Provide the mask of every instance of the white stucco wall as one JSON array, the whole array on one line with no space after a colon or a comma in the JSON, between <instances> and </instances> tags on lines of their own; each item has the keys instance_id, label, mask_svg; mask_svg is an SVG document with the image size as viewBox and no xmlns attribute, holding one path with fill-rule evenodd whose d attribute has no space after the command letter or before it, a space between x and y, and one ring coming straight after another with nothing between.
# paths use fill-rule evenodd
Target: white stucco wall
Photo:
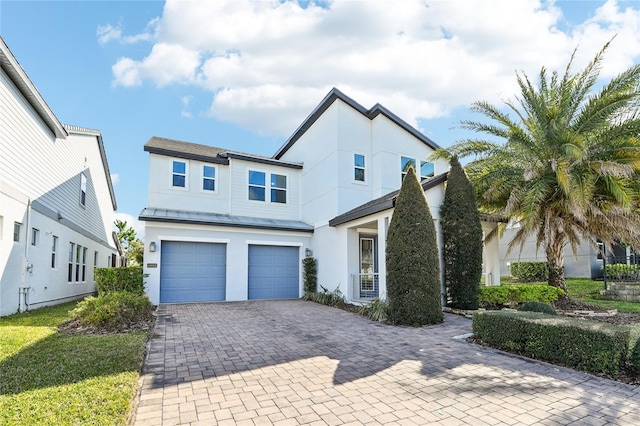
<instances>
[{"instance_id":1,"label":"white stucco wall","mask_svg":"<svg viewBox=\"0 0 640 426\"><path fill-rule=\"evenodd\" d=\"M301 261L304 257L306 248L310 247L311 235L307 233L271 231L212 226L159 223L146 222L145 227L145 260L144 273L149 275L145 280L145 289L152 303L158 304L160 300L161 250L163 241L182 241L216 243L226 244L227 261L226 266L226 300L231 301L248 300L248 245L278 245L299 247L299 257ZM156 243L156 252L150 252L148 244L152 241ZM302 296L302 268L300 264L299 289Z\"/></svg>"}]
</instances>

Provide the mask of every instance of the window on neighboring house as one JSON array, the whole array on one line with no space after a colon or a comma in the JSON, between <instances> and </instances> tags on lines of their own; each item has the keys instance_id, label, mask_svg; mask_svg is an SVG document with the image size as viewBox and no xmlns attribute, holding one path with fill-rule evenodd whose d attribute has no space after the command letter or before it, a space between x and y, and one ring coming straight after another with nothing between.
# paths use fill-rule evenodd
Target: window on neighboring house
<instances>
[{"instance_id":1,"label":"window on neighboring house","mask_svg":"<svg viewBox=\"0 0 640 426\"><path fill-rule=\"evenodd\" d=\"M402 156L401 159L401 179L403 180L409 170L409 168L413 168L415 172L416 170L416 163L415 159L407 157Z\"/></svg>"},{"instance_id":2,"label":"window on neighboring house","mask_svg":"<svg viewBox=\"0 0 640 426\"><path fill-rule=\"evenodd\" d=\"M39 230L35 228L32 228L31 243L32 246L37 246L39 237Z\"/></svg>"},{"instance_id":3,"label":"window on neighboring house","mask_svg":"<svg viewBox=\"0 0 640 426\"><path fill-rule=\"evenodd\" d=\"M84 173L81 174L80 196L80 204L85 207L86 203L87 181L86 177Z\"/></svg>"},{"instance_id":4,"label":"window on neighboring house","mask_svg":"<svg viewBox=\"0 0 640 426\"><path fill-rule=\"evenodd\" d=\"M15 222L14 222L13 241L16 242L20 242L21 229L22 225L21 223Z\"/></svg>"},{"instance_id":5,"label":"window on neighboring house","mask_svg":"<svg viewBox=\"0 0 640 426\"><path fill-rule=\"evenodd\" d=\"M3 238L3 224L4 220L3 216L0 215L0 240L4 239Z\"/></svg>"},{"instance_id":6,"label":"window on neighboring house","mask_svg":"<svg viewBox=\"0 0 640 426\"><path fill-rule=\"evenodd\" d=\"M421 166L420 170L421 180L434 176L434 164L430 162L426 161L422 161L420 162Z\"/></svg>"},{"instance_id":7,"label":"window on neighboring house","mask_svg":"<svg viewBox=\"0 0 640 426\"><path fill-rule=\"evenodd\" d=\"M287 198L286 194L287 190L287 178L285 175L271 174L271 202L278 203L287 203Z\"/></svg>"},{"instance_id":8,"label":"window on neighboring house","mask_svg":"<svg viewBox=\"0 0 640 426\"><path fill-rule=\"evenodd\" d=\"M83 247L82 252L82 280L80 281L85 282L86 280L86 268L87 248L85 247Z\"/></svg>"},{"instance_id":9,"label":"window on neighboring house","mask_svg":"<svg viewBox=\"0 0 640 426\"><path fill-rule=\"evenodd\" d=\"M248 185L249 193L249 200L265 201L266 187L266 174L263 172L249 170L249 187Z\"/></svg>"},{"instance_id":10,"label":"window on neighboring house","mask_svg":"<svg viewBox=\"0 0 640 426\"><path fill-rule=\"evenodd\" d=\"M68 282L73 282L74 261L75 245L74 243L70 243L69 248L68 269Z\"/></svg>"},{"instance_id":11,"label":"window on neighboring house","mask_svg":"<svg viewBox=\"0 0 640 426\"><path fill-rule=\"evenodd\" d=\"M210 166L204 165L203 168L203 190L208 191L216 191L215 179L216 181L216 169L214 166Z\"/></svg>"},{"instance_id":12,"label":"window on neighboring house","mask_svg":"<svg viewBox=\"0 0 640 426\"><path fill-rule=\"evenodd\" d=\"M94 257L93 264L94 268L98 266L98 258L99 254L98 251L95 251L94 253Z\"/></svg>"},{"instance_id":13,"label":"window on neighboring house","mask_svg":"<svg viewBox=\"0 0 640 426\"><path fill-rule=\"evenodd\" d=\"M365 156L358 154L354 154L354 180L360 182L365 182Z\"/></svg>"},{"instance_id":14,"label":"window on neighboring house","mask_svg":"<svg viewBox=\"0 0 640 426\"><path fill-rule=\"evenodd\" d=\"M186 162L180 161L173 161L172 176L172 186L177 187L186 188L186 179L187 169Z\"/></svg>"},{"instance_id":15,"label":"window on neighboring house","mask_svg":"<svg viewBox=\"0 0 640 426\"><path fill-rule=\"evenodd\" d=\"M51 268L55 269L57 265L57 259L58 241L58 237L54 235L52 238L51 259Z\"/></svg>"},{"instance_id":16,"label":"window on neighboring house","mask_svg":"<svg viewBox=\"0 0 640 426\"><path fill-rule=\"evenodd\" d=\"M81 260L82 246L78 245L76 245L75 264L75 281L78 282L80 281L80 272Z\"/></svg>"}]
</instances>

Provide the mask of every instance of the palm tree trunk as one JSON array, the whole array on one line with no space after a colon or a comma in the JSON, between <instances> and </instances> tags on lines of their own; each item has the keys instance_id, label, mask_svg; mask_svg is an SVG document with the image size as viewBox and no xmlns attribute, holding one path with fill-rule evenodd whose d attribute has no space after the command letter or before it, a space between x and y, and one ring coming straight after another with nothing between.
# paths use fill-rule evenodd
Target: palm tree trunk
<instances>
[{"instance_id":1,"label":"palm tree trunk","mask_svg":"<svg viewBox=\"0 0 640 426\"><path fill-rule=\"evenodd\" d=\"M569 298L564 275L564 254L565 244L561 241L553 241L546 244L546 251L549 273L548 284L561 289L567 294L563 297Z\"/></svg>"}]
</instances>

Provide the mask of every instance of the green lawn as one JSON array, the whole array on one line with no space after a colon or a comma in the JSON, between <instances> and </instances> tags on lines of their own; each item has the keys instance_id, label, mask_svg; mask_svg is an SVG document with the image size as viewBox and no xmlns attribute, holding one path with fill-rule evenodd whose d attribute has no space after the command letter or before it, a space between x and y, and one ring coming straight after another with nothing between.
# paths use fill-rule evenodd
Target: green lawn
<instances>
[{"instance_id":1,"label":"green lawn","mask_svg":"<svg viewBox=\"0 0 640 426\"><path fill-rule=\"evenodd\" d=\"M608 309L616 309L620 312L640 312L640 303L617 301L602 300L598 299L599 292L604 289L604 285L603 281L597 281L586 278L566 278L566 283L571 299L579 300ZM501 284L513 284L511 277L501 277ZM547 284L545 281L531 284Z\"/></svg>"},{"instance_id":2,"label":"green lawn","mask_svg":"<svg viewBox=\"0 0 640 426\"><path fill-rule=\"evenodd\" d=\"M57 333L56 326L68 319L68 311L74 308L75 302L21 314L0 318L0 425L13 425L35 424L44 425L69 425L88 424L111 425L125 424L130 408L143 360L147 337L145 333L109 335L65 335Z\"/></svg>"}]
</instances>

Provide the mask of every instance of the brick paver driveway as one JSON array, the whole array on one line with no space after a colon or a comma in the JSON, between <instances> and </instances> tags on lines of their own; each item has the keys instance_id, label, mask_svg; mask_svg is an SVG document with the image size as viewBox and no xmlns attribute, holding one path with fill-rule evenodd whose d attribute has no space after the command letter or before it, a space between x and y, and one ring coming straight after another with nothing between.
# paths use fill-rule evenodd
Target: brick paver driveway
<instances>
[{"instance_id":1,"label":"brick paver driveway","mask_svg":"<svg viewBox=\"0 0 640 426\"><path fill-rule=\"evenodd\" d=\"M359 315L301 300L176 305L159 306L156 335L151 342L132 423L137 425L184 424L282 425L315 424L482 425L514 425L599 424L640 425L640 388L610 381L560 367L512 356L453 337L470 333L471 321L460 316L446 315L444 324L421 328L395 327L373 322Z\"/></svg>"}]
</instances>

